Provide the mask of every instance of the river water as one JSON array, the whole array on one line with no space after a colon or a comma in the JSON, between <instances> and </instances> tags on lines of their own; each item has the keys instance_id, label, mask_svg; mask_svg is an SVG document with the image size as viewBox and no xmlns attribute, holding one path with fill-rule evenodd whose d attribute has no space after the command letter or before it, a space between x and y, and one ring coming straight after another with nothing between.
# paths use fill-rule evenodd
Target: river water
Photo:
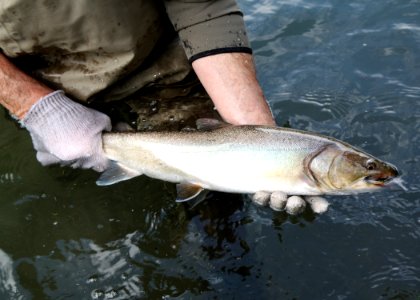
<instances>
[{"instance_id":1,"label":"river water","mask_svg":"<svg viewBox=\"0 0 420 300\"><path fill-rule=\"evenodd\" d=\"M95 172L56 167L43 168L36 162L29 135L2 111L0 125L0 299L124 299L131 298L160 299L420 299L420 175L419 171L420 83L420 0L349 1L329 0L240 0L255 55L259 78L279 124L323 133L346 141L398 166L407 189L394 188L375 193L352 196L328 197L331 206L328 212L319 216L307 211L303 216L293 217L256 206L241 195L212 194L210 199L193 209L174 203L174 185L142 177L108 187L97 187Z\"/></svg>"}]
</instances>

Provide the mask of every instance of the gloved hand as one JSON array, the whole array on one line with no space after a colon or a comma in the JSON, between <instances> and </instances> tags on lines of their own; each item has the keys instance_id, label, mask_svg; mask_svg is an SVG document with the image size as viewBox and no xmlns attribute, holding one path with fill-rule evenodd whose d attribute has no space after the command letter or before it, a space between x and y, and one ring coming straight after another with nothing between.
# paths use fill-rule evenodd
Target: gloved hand
<instances>
[{"instance_id":1,"label":"gloved hand","mask_svg":"<svg viewBox=\"0 0 420 300\"><path fill-rule=\"evenodd\" d=\"M251 199L255 203L259 205L266 206L270 206L273 210L280 211L285 211L291 215L297 215L301 213L305 210L307 204L309 204L313 212L318 214L322 214L328 210L329 203L324 198L317 196L307 196L303 197L297 196L292 196L288 197L288 195L282 192L274 192L272 193L261 191L252 195Z\"/></svg>"},{"instance_id":2,"label":"gloved hand","mask_svg":"<svg viewBox=\"0 0 420 300\"><path fill-rule=\"evenodd\" d=\"M91 168L99 172L103 171L108 165L108 160L105 156L102 149L102 131L107 131L111 130L111 123L108 116L98 111L86 107L73 101L64 95L64 91L56 91L42 98L33 105L22 121L23 126L28 130L31 136L34 147L37 152L37 159L43 166L57 163L75 168Z\"/></svg>"}]
</instances>

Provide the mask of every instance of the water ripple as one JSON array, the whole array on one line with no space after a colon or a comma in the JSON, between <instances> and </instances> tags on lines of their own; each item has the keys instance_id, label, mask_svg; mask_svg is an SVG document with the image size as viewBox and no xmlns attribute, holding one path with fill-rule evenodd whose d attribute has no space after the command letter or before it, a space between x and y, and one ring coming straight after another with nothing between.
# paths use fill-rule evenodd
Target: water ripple
<instances>
[{"instance_id":1,"label":"water ripple","mask_svg":"<svg viewBox=\"0 0 420 300\"><path fill-rule=\"evenodd\" d=\"M417 267L412 264L411 258L405 257L399 249L395 249L394 253L387 254L389 258L388 260L389 264L381 267L381 270L370 275L365 279L369 281L372 289L382 286L386 283L390 281L402 281L415 282L420 283L420 278Z\"/></svg>"},{"instance_id":2,"label":"water ripple","mask_svg":"<svg viewBox=\"0 0 420 300\"><path fill-rule=\"evenodd\" d=\"M20 173L29 165L33 164L35 160L35 151L33 151L32 145L29 139L29 136L25 130L19 130L11 120L2 120L0 124L0 185L5 184L9 184L13 185L21 181L22 181L24 174ZM20 151L16 151L16 149L20 149Z\"/></svg>"},{"instance_id":3,"label":"water ripple","mask_svg":"<svg viewBox=\"0 0 420 300\"><path fill-rule=\"evenodd\" d=\"M15 300L25 299L27 295L26 296L22 293L21 289L16 280L15 276L15 272L12 259L2 250L0 248L0 298L5 299L17 299Z\"/></svg>"},{"instance_id":4,"label":"water ripple","mask_svg":"<svg viewBox=\"0 0 420 300\"><path fill-rule=\"evenodd\" d=\"M419 26L416 24L399 23L395 23L397 24L394 24L394 29L397 30L407 30L416 32L420 32L420 26Z\"/></svg>"}]
</instances>

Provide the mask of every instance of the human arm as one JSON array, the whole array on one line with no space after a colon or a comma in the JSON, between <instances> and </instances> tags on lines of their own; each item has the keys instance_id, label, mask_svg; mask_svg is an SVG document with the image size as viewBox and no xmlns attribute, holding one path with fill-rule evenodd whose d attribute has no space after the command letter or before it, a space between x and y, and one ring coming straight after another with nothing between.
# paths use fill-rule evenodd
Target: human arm
<instances>
[{"instance_id":1,"label":"human arm","mask_svg":"<svg viewBox=\"0 0 420 300\"><path fill-rule=\"evenodd\" d=\"M169 0L165 3L168 14L184 46L185 53L192 64L193 68L215 105L218 111L227 122L234 124L253 124L276 125L257 79L252 57L252 51L249 45L241 13L234 0L202 1Z\"/></svg>"},{"instance_id":2,"label":"human arm","mask_svg":"<svg viewBox=\"0 0 420 300\"><path fill-rule=\"evenodd\" d=\"M0 104L6 108L9 112L20 120L22 120L31 107L41 98L54 91L21 71L15 66L0 52Z\"/></svg>"},{"instance_id":3,"label":"human arm","mask_svg":"<svg viewBox=\"0 0 420 300\"><path fill-rule=\"evenodd\" d=\"M223 53L204 57L195 60L192 64L194 70L214 103L216 108L224 120L232 124L275 125L271 111L266 101L262 90L257 80L252 55L248 53Z\"/></svg>"},{"instance_id":4,"label":"human arm","mask_svg":"<svg viewBox=\"0 0 420 300\"><path fill-rule=\"evenodd\" d=\"M103 153L101 136L102 130L110 130L111 124L107 116L97 111L90 109L67 98L62 91L55 91L22 72L9 61L4 55L0 52L0 103L13 115L20 120L31 135L32 141L37 154L37 159L44 165L58 163L75 167L90 168L101 172L109 163Z\"/></svg>"}]
</instances>

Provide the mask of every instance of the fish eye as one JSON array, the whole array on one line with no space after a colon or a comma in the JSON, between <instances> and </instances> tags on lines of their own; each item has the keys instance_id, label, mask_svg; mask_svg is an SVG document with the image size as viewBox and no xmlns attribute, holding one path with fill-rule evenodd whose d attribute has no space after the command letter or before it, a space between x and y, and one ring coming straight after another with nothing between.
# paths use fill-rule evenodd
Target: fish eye
<instances>
[{"instance_id":1,"label":"fish eye","mask_svg":"<svg viewBox=\"0 0 420 300\"><path fill-rule=\"evenodd\" d=\"M365 166L367 170L371 171L376 169L377 168L377 164L374 160L370 159L366 162L366 166Z\"/></svg>"}]
</instances>

